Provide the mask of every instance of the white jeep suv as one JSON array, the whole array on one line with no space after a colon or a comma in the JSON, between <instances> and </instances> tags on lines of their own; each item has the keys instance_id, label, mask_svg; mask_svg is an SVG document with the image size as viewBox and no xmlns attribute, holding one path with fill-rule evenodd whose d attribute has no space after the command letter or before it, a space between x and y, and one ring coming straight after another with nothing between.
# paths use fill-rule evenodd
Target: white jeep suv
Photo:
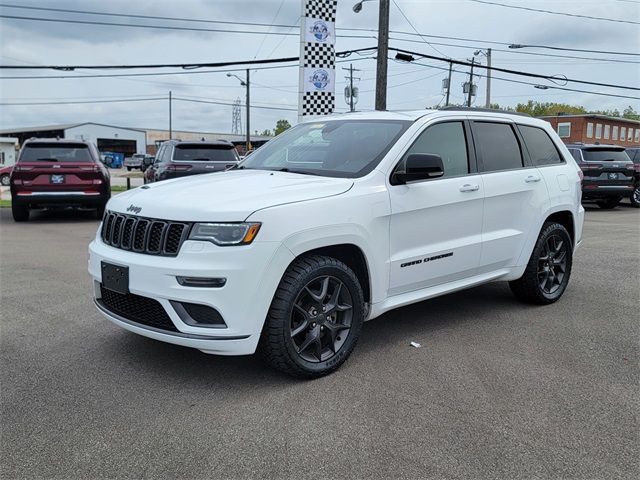
<instances>
[{"instance_id":1,"label":"white jeep suv","mask_svg":"<svg viewBox=\"0 0 640 480\"><path fill-rule=\"evenodd\" d=\"M230 171L146 185L112 198L90 250L89 270L95 285L95 305L104 316L125 329L152 338L221 355L253 354L258 348L274 367L299 377L318 377L337 369L353 351L364 322L395 308L487 282L508 281L517 299L546 305L559 299L568 285L574 253L582 238L581 173L573 158L547 122L521 115L458 108L437 111L354 113L300 123L266 144Z\"/></svg>"}]
</instances>

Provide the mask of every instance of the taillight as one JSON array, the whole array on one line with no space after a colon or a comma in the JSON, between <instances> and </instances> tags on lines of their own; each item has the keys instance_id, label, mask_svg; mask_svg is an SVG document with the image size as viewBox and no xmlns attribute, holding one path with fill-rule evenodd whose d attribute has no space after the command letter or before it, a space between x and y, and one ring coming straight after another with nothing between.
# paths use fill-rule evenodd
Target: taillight
<instances>
[{"instance_id":1,"label":"taillight","mask_svg":"<svg viewBox=\"0 0 640 480\"><path fill-rule=\"evenodd\" d=\"M579 165L582 170L584 171L591 170L602 169L603 167L603 165L602 164L592 163L584 164L584 163Z\"/></svg>"},{"instance_id":2,"label":"taillight","mask_svg":"<svg viewBox=\"0 0 640 480\"><path fill-rule=\"evenodd\" d=\"M584 174L582 170L578 170L578 175L581 182L584 180Z\"/></svg>"},{"instance_id":3,"label":"taillight","mask_svg":"<svg viewBox=\"0 0 640 480\"><path fill-rule=\"evenodd\" d=\"M34 169L34 167L30 166L24 166L16 165L14 168L15 171L30 171Z\"/></svg>"},{"instance_id":4,"label":"taillight","mask_svg":"<svg viewBox=\"0 0 640 480\"><path fill-rule=\"evenodd\" d=\"M99 166L95 165L91 166L80 166L79 169L85 171L99 172L100 170Z\"/></svg>"},{"instance_id":5,"label":"taillight","mask_svg":"<svg viewBox=\"0 0 640 480\"><path fill-rule=\"evenodd\" d=\"M193 165L181 165L171 164L167 167L167 171L176 171L174 172L181 171L187 171L191 169Z\"/></svg>"}]
</instances>

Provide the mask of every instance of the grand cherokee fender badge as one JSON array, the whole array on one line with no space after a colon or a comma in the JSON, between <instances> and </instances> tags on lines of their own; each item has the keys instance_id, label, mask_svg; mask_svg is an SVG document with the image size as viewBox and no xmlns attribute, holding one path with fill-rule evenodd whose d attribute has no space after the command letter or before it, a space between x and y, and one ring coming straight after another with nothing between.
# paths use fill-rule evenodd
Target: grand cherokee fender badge
<instances>
[{"instance_id":1,"label":"grand cherokee fender badge","mask_svg":"<svg viewBox=\"0 0 640 480\"><path fill-rule=\"evenodd\" d=\"M127 208L126 212L132 212L136 214L140 213L141 209L141 207L138 207L132 204Z\"/></svg>"}]
</instances>

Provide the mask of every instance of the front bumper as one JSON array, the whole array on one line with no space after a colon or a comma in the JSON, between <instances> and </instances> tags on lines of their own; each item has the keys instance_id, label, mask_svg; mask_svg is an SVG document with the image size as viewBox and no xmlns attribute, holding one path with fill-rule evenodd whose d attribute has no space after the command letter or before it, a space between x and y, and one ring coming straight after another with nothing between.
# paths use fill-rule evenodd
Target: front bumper
<instances>
[{"instance_id":1,"label":"front bumper","mask_svg":"<svg viewBox=\"0 0 640 480\"><path fill-rule=\"evenodd\" d=\"M219 247L207 242L185 241L177 257L165 257L136 253L113 248L103 243L100 238L96 238L89 246L89 272L94 281L94 299L99 312L114 323L130 331L157 340L198 349L206 353L225 355L244 355L254 353L274 294L283 273L294 257L288 249L278 242L255 242L251 245L239 247ZM161 304L178 332L155 328L132 321L110 310L100 300L101 265L102 261L128 267L129 275L129 291L133 294L153 299ZM205 305L216 309L225 321L226 328L189 325L183 322L173 306L172 301ZM223 277L227 279L226 284L219 288L185 287L178 283L176 276L199 277Z\"/></svg>"}]
</instances>

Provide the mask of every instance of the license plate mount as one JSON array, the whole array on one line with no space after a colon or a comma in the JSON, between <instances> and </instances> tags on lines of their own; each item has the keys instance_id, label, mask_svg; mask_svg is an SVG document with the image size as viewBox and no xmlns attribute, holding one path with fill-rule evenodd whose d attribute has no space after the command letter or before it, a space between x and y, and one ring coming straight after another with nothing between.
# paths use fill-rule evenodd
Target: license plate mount
<instances>
[{"instance_id":1,"label":"license plate mount","mask_svg":"<svg viewBox=\"0 0 640 480\"><path fill-rule=\"evenodd\" d=\"M102 284L105 288L124 295L129 294L129 272L128 267L124 266L116 265L105 262L101 262Z\"/></svg>"}]
</instances>

